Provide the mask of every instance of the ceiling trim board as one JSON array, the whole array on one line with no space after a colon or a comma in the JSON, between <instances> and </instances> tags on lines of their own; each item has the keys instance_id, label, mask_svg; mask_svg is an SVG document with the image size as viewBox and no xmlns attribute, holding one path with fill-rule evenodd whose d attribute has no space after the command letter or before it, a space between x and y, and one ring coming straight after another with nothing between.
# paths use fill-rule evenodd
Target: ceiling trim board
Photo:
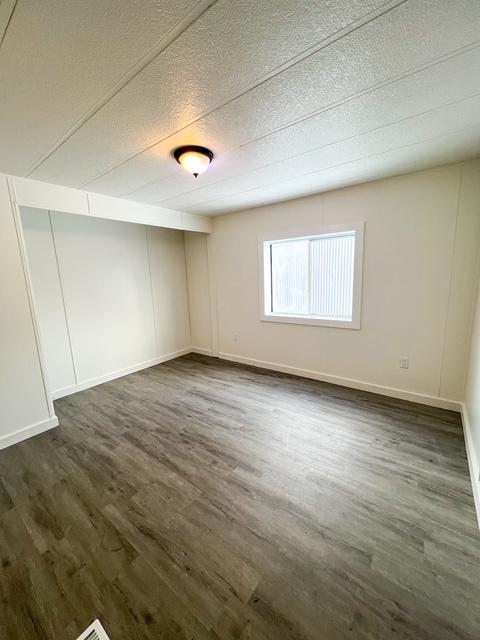
<instances>
[{"instance_id":1,"label":"ceiling trim board","mask_svg":"<svg viewBox=\"0 0 480 640\"><path fill-rule=\"evenodd\" d=\"M86 192L91 216L95 217L115 220L138 224L189 231L196 231L208 233L212 231L212 223L208 217L163 207L151 205L100 194Z\"/></svg>"},{"instance_id":2,"label":"ceiling trim board","mask_svg":"<svg viewBox=\"0 0 480 640\"><path fill-rule=\"evenodd\" d=\"M12 191L16 206L22 206L51 211L122 221L131 223L207 233L212 231L212 222L210 218L196 214L137 202L76 189L21 177L7 176L8 181L12 186Z\"/></svg>"},{"instance_id":3,"label":"ceiling trim board","mask_svg":"<svg viewBox=\"0 0 480 640\"><path fill-rule=\"evenodd\" d=\"M219 105L192 118L179 128L165 136L156 140L148 146L102 171L80 184L78 188L83 188L133 159L180 133L185 129L207 117L241 97L315 54L347 36L409 1L410 0L390 0L379 8L366 14L342 29L327 37L262 76L252 83L248 85Z\"/></svg>"},{"instance_id":4,"label":"ceiling trim board","mask_svg":"<svg viewBox=\"0 0 480 640\"><path fill-rule=\"evenodd\" d=\"M21 177L12 177L11 181L15 188L15 197L16 203L20 206L24 206L81 215L90 215L87 192L78 190L68 187L29 179Z\"/></svg>"},{"instance_id":5,"label":"ceiling trim board","mask_svg":"<svg viewBox=\"0 0 480 640\"><path fill-rule=\"evenodd\" d=\"M333 141L287 157L248 170L199 187L178 193L174 197L173 195L153 203L158 206L163 206L163 203L175 198L190 194L203 189L207 189L231 180L242 177L263 169L295 159L308 154L357 138L412 119L421 116L467 101L480 96L480 93L476 93L469 96L442 104L423 111L416 112L408 116L391 121L370 129L364 130L358 133L342 138ZM233 152L244 146L242 145L226 152L224 155L228 153ZM132 192L127 195L132 195L149 184L149 183ZM165 180L163 179L152 183L157 184ZM442 135L452 135L451 131ZM332 165L330 168L338 165Z\"/></svg>"},{"instance_id":6,"label":"ceiling trim board","mask_svg":"<svg viewBox=\"0 0 480 640\"><path fill-rule=\"evenodd\" d=\"M28 177L62 146L85 124L112 99L132 80L191 26L197 20L218 1L216 0L200 0L194 8L190 10L186 16L162 38L131 67L120 78L112 87L110 91L99 100L53 145L50 148L44 155L33 163L26 172L25 176Z\"/></svg>"}]
</instances>

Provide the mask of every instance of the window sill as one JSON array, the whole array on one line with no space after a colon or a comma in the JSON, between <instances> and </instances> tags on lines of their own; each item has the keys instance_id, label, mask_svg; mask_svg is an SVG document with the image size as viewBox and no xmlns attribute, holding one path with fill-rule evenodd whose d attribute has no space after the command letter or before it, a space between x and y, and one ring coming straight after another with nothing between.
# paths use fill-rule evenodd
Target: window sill
<instances>
[{"instance_id":1,"label":"window sill","mask_svg":"<svg viewBox=\"0 0 480 640\"><path fill-rule=\"evenodd\" d=\"M345 320L307 316L302 316L282 314L263 314L260 321L271 322L275 322L291 324L295 324L319 326L334 328L352 329L356 330L360 329L360 323L359 319Z\"/></svg>"}]
</instances>

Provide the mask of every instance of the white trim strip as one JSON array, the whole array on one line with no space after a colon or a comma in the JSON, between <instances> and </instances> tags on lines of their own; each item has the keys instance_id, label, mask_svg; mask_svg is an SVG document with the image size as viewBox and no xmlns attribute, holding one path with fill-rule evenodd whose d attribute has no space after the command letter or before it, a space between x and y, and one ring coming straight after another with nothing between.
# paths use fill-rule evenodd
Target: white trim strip
<instances>
[{"instance_id":1,"label":"white trim strip","mask_svg":"<svg viewBox=\"0 0 480 640\"><path fill-rule=\"evenodd\" d=\"M198 354L212 357L213 355L212 349L210 348L197 347L193 347L190 349L190 353L194 353Z\"/></svg>"},{"instance_id":2,"label":"white trim strip","mask_svg":"<svg viewBox=\"0 0 480 640\"><path fill-rule=\"evenodd\" d=\"M27 294L32 326L37 350L37 354L45 395L45 400L50 419L55 417L55 412L50 392L45 356L40 336L40 332L36 314L33 289L28 259L19 206L16 200L16 189L14 181L9 176L2 176L2 180L5 179L8 193L10 199L11 211L16 232L18 245L24 277L25 286Z\"/></svg>"},{"instance_id":3,"label":"white trim strip","mask_svg":"<svg viewBox=\"0 0 480 640\"><path fill-rule=\"evenodd\" d=\"M261 322L273 322L343 328L357 330L361 328L361 317L363 274L363 257L365 226L365 221L347 224L331 225L288 230L275 234L258 236L259 317ZM277 244L300 240L311 241L317 239L354 235L355 239L354 246L352 296L352 316L350 320L338 319L331 317L316 316L310 313L304 314L291 314L280 312L273 312L271 247ZM309 298L311 301L311 261L312 255L309 248Z\"/></svg>"},{"instance_id":4,"label":"white trim strip","mask_svg":"<svg viewBox=\"0 0 480 640\"><path fill-rule=\"evenodd\" d=\"M346 378L330 374L288 366L278 363L270 362L232 354L220 352L218 356L222 359L289 374L320 381L370 392L386 396L418 403L439 408L450 410L461 413L461 403L457 401L409 391L401 389L388 387L354 379Z\"/></svg>"},{"instance_id":5,"label":"white trim strip","mask_svg":"<svg viewBox=\"0 0 480 640\"><path fill-rule=\"evenodd\" d=\"M214 356L212 349L201 347L189 347L142 363L95 378L81 382L77 385L58 390L53 395L53 399L58 399L65 396L136 372L188 354L194 353L211 357L217 357L221 359L288 374L370 392L390 397L462 413L462 403L458 401L375 384L363 381L285 365L222 352L218 356Z\"/></svg>"},{"instance_id":6,"label":"white trim strip","mask_svg":"<svg viewBox=\"0 0 480 640\"><path fill-rule=\"evenodd\" d=\"M465 403L461 403L461 415L468 463L476 512L479 526L480 528L480 470L478 461L473 444L470 421Z\"/></svg>"},{"instance_id":7,"label":"white trim strip","mask_svg":"<svg viewBox=\"0 0 480 640\"><path fill-rule=\"evenodd\" d=\"M168 354L162 355L147 361L118 370L106 374L98 377L82 381L77 384L57 390L52 393L53 401L72 394L116 379L165 362L187 354L191 352L191 348L188 347Z\"/></svg>"},{"instance_id":8,"label":"white trim strip","mask_svg":"<svg viewBox=\"0 0 480 640\"><path fill-rule=\"evenodd\" d=\"M57 426L59 423L57 416L52 417L40 422L17 430L6 435L0 437L0 450L30 438Z\"/></svg>"},{"instance_id":9,"label":"white trim strip","mask_svg":"<svg viewBox=\"0 0 480 640\"><path fill-rule=\"evenodd\" d=\"M461 414L464 428L467 453L477 513L480 522L480 474L478 462L472 444L470 424L465 406L462 402L425 394L421 394L401 389L388 387L367 382L299 368L227 353L221 352L218 357L224 360L293 375L374 393L390 397L454 411ZM130 367L82 382L77 385L58 390L53 395L53 399L57 399L138 371L192 353L213 357L211 349L200 347L188 347ZM0 437L0 450L54 427L58 425L58 418L54 416L48 420L19 430L7 435Z\"/></svg>"}]
</instances>

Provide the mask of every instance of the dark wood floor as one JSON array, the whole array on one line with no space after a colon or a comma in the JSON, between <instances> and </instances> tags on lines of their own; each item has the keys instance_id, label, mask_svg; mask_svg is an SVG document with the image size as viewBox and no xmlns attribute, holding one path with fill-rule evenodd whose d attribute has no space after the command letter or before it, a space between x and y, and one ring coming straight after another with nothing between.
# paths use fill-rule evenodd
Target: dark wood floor
<instances>
[{"instance_id":1,"label":"dark wood floor","mask_svg":"<svg viewBox=\"0 0 480 640\"><path fill-rule=\"evenodd\" d=\"M480 537L475 517L460 422L456 414L311 381L190 355L60 400L55 405L62 426L0 453L0 638L11 640L72 640L98 616L113 640L147 639L338 640L345 639L477 640L480 636Z\"/></svg>"}]
</instances>

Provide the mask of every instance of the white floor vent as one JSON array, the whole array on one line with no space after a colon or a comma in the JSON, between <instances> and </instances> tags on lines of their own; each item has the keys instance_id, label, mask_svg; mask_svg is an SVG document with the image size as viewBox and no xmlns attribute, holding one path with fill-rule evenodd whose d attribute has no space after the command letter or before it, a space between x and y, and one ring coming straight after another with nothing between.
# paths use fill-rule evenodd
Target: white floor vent
<instances>
[{"instance_id":1,"label":"white floor vent","mask_svg":"<svg viewBox=\"0 0 480 640\"><path fill-rule=\"evenodd\" d=\"M77 640L109 640L109 639L99 620L95 620L86 630L86 631L81 634Z\"/></svg>"}]
</instances>

